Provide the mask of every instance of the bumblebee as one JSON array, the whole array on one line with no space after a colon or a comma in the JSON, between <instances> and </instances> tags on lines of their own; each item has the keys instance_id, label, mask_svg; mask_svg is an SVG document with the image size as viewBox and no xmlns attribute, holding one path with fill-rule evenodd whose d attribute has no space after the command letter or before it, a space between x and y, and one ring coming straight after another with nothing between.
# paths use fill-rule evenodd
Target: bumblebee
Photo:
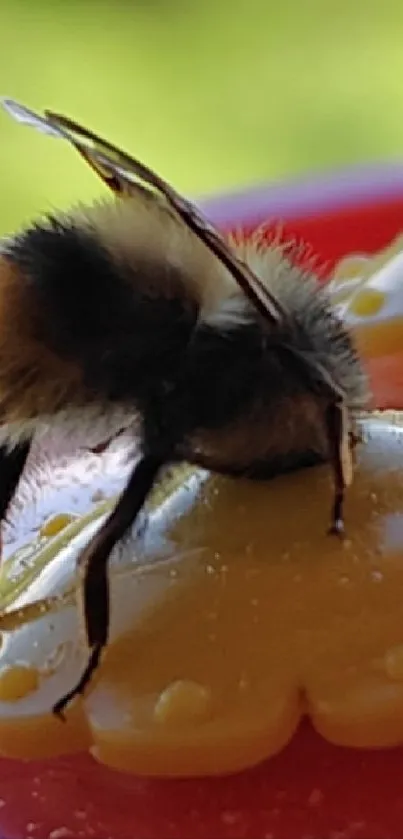
<instances>
[{"instance_id":1,"label":"bumblebee","mask_svg":"<svg viewBox=\"0 0 403 839\"><path fill-rule=\"evenodd\" d=\"M2 104L14 118L55 137L67 140L110 188L112 197L65 213L45 216L2 243L0 255L0 520L4 520L22 475L35 433L45 425L55 427L61 434L99 430L100 439L108 439L123 428L133 431L133 467L126 486L108 519L83 551L78 567L89 653L87 665L78 683L53 707L60 717L69 702L86 688L109 640L108 559L113 549L134 524L153 487L168 466L185 461L222 474L256 480L328 460L335 476L330 530L342 533L344 491L351 481L357 418L368 402L367 380L350 335L332 308L326 289L320 284L313 268L299 265L291 248L277 240L268 247L258 232L248 240L220 235L194 206L147 166L68 118L49 111L41 116L9 99Z\"/></svg>"}]
</instances>

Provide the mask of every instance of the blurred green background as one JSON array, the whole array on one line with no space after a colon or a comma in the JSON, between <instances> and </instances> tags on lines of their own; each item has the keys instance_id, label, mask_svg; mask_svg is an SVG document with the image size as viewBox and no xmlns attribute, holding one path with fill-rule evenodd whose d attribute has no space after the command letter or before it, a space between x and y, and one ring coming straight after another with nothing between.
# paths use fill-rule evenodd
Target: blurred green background
<instances>
[{"instance_id":1,"label":"blurred green background","mask_svg":"<svg viewBox=\"0 0 403 839\"><path fill-rule=\"evenodd\" d=\"M403 157L403 3L397 0L252 0L111 0L107 2L78 0L0 0L0 93L16 98L37 110L47 106L72 116L148 162L185 193L197 195L359 162ZM35 213L96 196L103 189L70 148L14 123L0 112L0 175L1 179L0 232L13 229Z\"/></svg>"}]
</instances>

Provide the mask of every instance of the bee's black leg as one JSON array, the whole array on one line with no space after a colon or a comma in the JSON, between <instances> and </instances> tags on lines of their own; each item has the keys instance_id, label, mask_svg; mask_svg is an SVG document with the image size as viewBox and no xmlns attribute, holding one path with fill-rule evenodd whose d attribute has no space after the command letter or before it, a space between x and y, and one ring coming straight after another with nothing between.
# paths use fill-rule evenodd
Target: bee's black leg
<instances>
[{"instance_id":1,"label":"bee's black leg","mask_svg":"<svg viewBox=\"0 0 403 839\"><path fill-rule=\"evenodd\" d=\"M349 473L352 468L351 440L346 430L345 413L342 404L335 402L329 408L327 413L330 456L334 474L335 487L330 529L328 533L340 536L344 536L344 507L345 491L350 481Z\"/></svg>"},{"instance_id":2,"label":"bee's black leg","mask_svg":"<svg viewBox=\"0 0 403 839\"><path fill-rule=\"evenodd\" d=\"M3 520L14 495L26 463L30 451L32 440L27 441L19 444L10 450L6 445L0 446L0 524Z\"/></svg>"},{"instance_id":3,"label":"bee's black leg","mask_svg":"<svg viewBox=\"0 0 403 839\"><path fill-rule=\"evenodd\" d=\"M63 710L76 696L83 693L99 663L102 652L107 643L109 627L109 588L107 566L109 557L114 547L132 525L154 484L160 470L167 460L151 455L144 455L136 465L126 486L114 510L84 551L79 560L80 575L82 579L82 586L84 613L88 643L91 651L86 668L76 685L53 706L53 713L63 718Z\"/></svg>"}]
</instances>

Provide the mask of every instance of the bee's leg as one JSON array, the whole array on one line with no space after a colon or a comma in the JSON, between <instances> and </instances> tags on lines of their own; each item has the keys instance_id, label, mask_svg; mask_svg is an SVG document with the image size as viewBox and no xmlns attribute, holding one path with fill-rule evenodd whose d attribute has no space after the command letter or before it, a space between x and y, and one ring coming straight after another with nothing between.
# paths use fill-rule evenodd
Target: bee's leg
<instances>
[{"instance_id":1,"label":"bee's leg","mask_svg":"<svg viewBox=\"0 0 403 839\"><path fill-rule=\"evenodd\" d=\"M5 517L9 506L13 498L26 463L31 447L32 440L21 442L11 450L7 445L0 446L0 525Z\"/></svg>"},{"instance_id":2,"label":"bee's leg","mask_svg":"<svg viewBox=\"0 0 403 839\"><path fill-rule=\"evenodd\" d=\"M82 579L82 593L86 630L90 654L87 665L77 684L54 705L53 712L62 718L65 707L78 695L83 693L99 663L102 652L107 643L109 627L109 588L107 568L109 557L114 547L132 525L154 484L160 470L167 460L150 454L144 456L138 461L124 490L112 513L84 551L79 560L80 575Z\"/></svg>"},{"instance_id":3,"label":"bee's leg","mask_svg":"<svg viewBox=\"0 0 403 839\"><path fill-rule=\"evenodd\" d=\"M331 522L329 533L344 536L344 519L343 511L346 488L352 483L353 460L352 456L351 441L347 426L346 411L342 403L336 402L329 406L327 414L330 457L333 469L335 486Z\"/></svg>"}]
</instances>

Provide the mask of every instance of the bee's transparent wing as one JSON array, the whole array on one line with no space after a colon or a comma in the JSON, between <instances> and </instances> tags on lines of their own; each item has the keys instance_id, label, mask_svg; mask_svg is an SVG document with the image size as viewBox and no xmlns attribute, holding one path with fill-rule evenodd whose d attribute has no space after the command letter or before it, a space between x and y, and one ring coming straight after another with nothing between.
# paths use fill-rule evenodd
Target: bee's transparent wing
<instances>
[{"instance_id":1,"label":"bee's transparent wing","mask_svg":"<svg viewBox=\"0 0 403 839\"><path fill-rule=\"evenodd\" d=\"M64 139L69 139L61 129L51 125L45 116L41 116L24 106L9 98L2 98L1 103L6 112L20 123L36 128L37 130L54 137Z\"/></svg>"},{"instance_id":2,"label":"bee's transparent wing","mask_svg":"<svg viewBox=\"0 0 403 839\"><path fill-rule=\"evenodd\" d=\"M185 224L195 233L226 267L247 296L267 319L276 322L283 317L282 309L276 299L250 269L233 251L220 235L208 222L191 203L181 196L165 181L145 165L89 130L68 118L48 110L41 116L10 99L3 99L3 106L14 119L52 136L66 139L72 143L81 155L115 194L123 197L133 195L138 187L138 179L162 195Z\"/></svg>"},{"instance_id":3,"label":"bee's transparent wing","mask_svg":"<svg viewBox=\"0 0 403 839\"><path fill-rule=\"evenodd\" d=\"M46 110L46 115L52 126L67 134L78 150L112 190L121 194L130 194L131 186L140 180L162 195L185 224L195 233L226 267L243 290L266 318L277 321L282 317L283 313L277 300L247 266L233 251L220 235L196 209L194 205L180 195L164 180L156 173L137 159L130 156L107 141L68 118Z\"/></svg>"}]
</instances>

